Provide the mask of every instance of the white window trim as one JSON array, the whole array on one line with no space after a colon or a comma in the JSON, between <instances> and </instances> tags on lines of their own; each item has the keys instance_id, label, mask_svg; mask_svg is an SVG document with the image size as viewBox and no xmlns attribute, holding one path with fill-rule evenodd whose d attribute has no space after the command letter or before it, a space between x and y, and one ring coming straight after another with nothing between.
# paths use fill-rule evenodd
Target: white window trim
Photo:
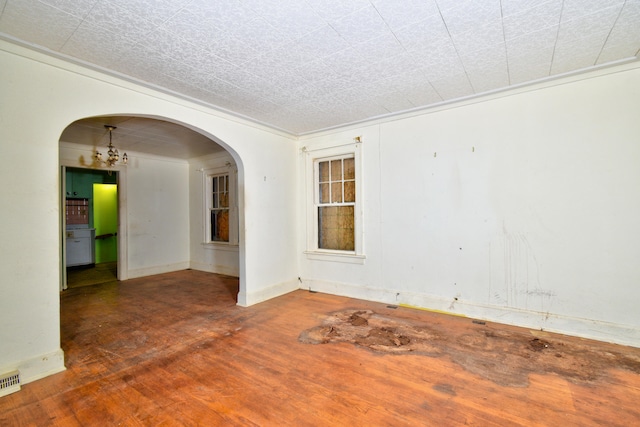
<instances>
[{"instance_id":1,"label":"white window trim","mask_svg":"<svg viewBox=\"0 0 640 427\"><path fill-rule=\"evenodd\" d=\"M306 249L304 252L308 259L348 263L363 264L366 257L364 253L363 214L363 181L362 152L361 141L348 144L324 148L312 149L303 148L306 157L305 162L306 223L307 227ZM316 191L316 174L315 161L348 155L353 155L355 166L355 176L356 198L354 213L354 251L332 250L318 248L317 209L315 209Z\"/></svg>"},{"instance_id":2,"label":"white window trim","mask_svg":"<svg viewBox=\"0 0 640 427\"><path fill-rule=\"evenodd\" d=\"M237 187L237 170L232 164L227 164L223 166L203 169L203 187L204 191L203 198L203 222L204 226L203 245L205 248L218 249L237 247L239 242L238 229ZM210 212L209 208L212 202L212 176L228 175L229 179L229 241L227 242L210 240L211 233Z\"/></svg>"}]
</instances>

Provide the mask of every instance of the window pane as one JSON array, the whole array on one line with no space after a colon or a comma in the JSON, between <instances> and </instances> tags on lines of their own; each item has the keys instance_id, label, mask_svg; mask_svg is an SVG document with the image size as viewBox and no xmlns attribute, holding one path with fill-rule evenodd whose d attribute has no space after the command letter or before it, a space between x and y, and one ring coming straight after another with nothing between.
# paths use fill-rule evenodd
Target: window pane
<instances>
[{"instance_id":1,"label":"window pane","mask_svg":"<svg viewBox=\"0 0 640 427\"><path fill-rule=\"evenodd\" d=\"M218 194L214 192L212 196L212 208L217 208L219 207L219 203Z\"/></svg>"},{"instance_id":2,"label":"window pane","mask_svg":"<svg viewBox=\"0 0 640 427\"><path fill-rule=\"evenodd\" d=\"M318 247L322 249L342 250L355 251L354 228L354 206L332 206L330 207L319 207L318 216Z\"/></svg>"},{"instance_id":3,"label":"window pane","mask_svg":"<svg viewBox=\"0 0 640 427\"><path fill-rule=\"evenodd\" d=\"M347 181L345 182L344 183L344 202L355 202L355 181Z\"/></svg>"},{"instance_id":4,"label":"window pane","mask_svg":"<svg viewBox=\"0 0 640 427\"><path fill-rule=\"evenodd\" d=\"M338 181L342 179L342 161L341 159L339 160L335 160L331 161L331 181Z\"/></svg>"},{"instance_id":5,"label":"window pane","mask_svg":"<svg viewBox=\"0 0 640 427\"><path fill-rule=\"evenodd\" d=\"M336 183L332 183L331 186L331 202L337 203L341 203L343 201L342 198L342 182L338 182Z\"/></svg>"},{"instance_id":6,"label":"window pane","mask_svg":"<svg viewBox=\"0 0 640 427\"><path fill-rule=\"evenodd\" d=\"M220 194L220 207L229 207L228 198L228 192L225 192Z\"/></svg>"},{"instance_id":7,"label":"window pane","mask_svg":"<svg viewBox=\"0 0 640 427\"><path fill-rule=\"evenodd\" d=\"M319 184L319 203L328 203L330 202L329 191L329 184L327 183L322 183L324 184Z\"/></svg>"},{"instance_id":8,"label":"window pane","mask_svg":"<svg viewBox=\"0 0 640 427\"><path fill-rule=\"evenodd\" d=\"M318 167L319 165L319 181L322 182L328 182L329 180L329 164L328 160L323 162L319 162Z\"/></svg>"},{"instance_id":9,"label":"window pane","mask_svg":"<svg viewBox=\"0 0 640 427\"><path fill-rule=\"evenodd\" d=\"M217 222L217 211L213 210L210 213L210 220L211 230L210 241L214 241L218 240L217 235L218 237Z\"/></svg>"},{"instance_id":10,"label":"window pane","mask_svg":"<svg viewBox=\"0 0 640 427\"><path fill-rule=\"evenodd\" d=\"M229 211L225 209L220 211L217 218L218 224L218 230L219 234L218 237L220 241L225 241L225 242L229 241Z\"/></svg>"},{"instance_id":11,"label":"window pane","mask_svg":"<svg viewBox=\"0 0 640 427\"><path fill-rule=\"evenodd\" d=\"M351 180L355 179L355 159L353 158L346 158L348 159L344 159L344 179L347 180Z\"/></svg>"},{"instance_id":12,"label":"window pane","mask_svg":"<svg viewBox=\"0 0 640 427\"><path fill-rule=\"evenodd\" d=\"M229 242L229 211L225 209L223 210L211 210L211 235L210 237L211 241L222 241Z\"/></svg>"},{"instance_id":13,"label":"window pane","mask_svg":"<svg viewBox=\"0 0 640 427\"><path fill-rule=\"evenodd\" d=\"M217 177L213 177L212 180L212 190L214 193L218 191L218 179Z\"/></svg>"}]
</instances>

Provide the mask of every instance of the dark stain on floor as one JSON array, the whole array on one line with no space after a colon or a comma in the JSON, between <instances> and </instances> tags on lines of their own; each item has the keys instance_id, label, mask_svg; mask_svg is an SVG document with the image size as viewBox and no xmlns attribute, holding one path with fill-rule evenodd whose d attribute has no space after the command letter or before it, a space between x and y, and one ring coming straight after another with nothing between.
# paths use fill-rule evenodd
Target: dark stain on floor
<instances>
[{"instance_id":1,"label":"dark stain on floor","mask_svg":"<svg viewBox=\"0 0 640 427\"><path fill-rule=\"evenodd\" d=\"M416 354L434 357L449 356L451 360L469 371L503 386L524 387L528 385L528 376L533 373L544 374L554 373L574 382L595 382L607 375L610 369L624 369L640 374L640 349L611 345L611 351L599 350L589 344L590 340L566 340L564 336L529 330L515 331L499 329L503 325L474 324L472 329L463 329L463 333L447 330L441 330L437 324L429 324L382 315L369 310L345 310L329 314L320 325L303 331L299 336L299 342L315 344L348 342L378 353L393 354ZM438 391L447 392L443 385Z\"/></svg>"}]
</instances>

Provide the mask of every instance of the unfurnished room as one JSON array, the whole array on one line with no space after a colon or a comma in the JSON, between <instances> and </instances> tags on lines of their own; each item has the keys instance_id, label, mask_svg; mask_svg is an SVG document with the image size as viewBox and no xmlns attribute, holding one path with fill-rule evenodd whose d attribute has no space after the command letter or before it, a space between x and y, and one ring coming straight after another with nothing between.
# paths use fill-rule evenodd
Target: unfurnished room
<instances>
[{"instance_id":1,"label":"unfurnished room","mask_svg":"<svg viewBox=\"0 0 640 427\"><path fill-rule=\"evenodd\" d=\"M230 0L0 0L0 154L3 158L0 263L0 425L103 426L107 425L388 426L628 426L640 423L640 66L640 0Z\"/></svg>"}]
</instances>

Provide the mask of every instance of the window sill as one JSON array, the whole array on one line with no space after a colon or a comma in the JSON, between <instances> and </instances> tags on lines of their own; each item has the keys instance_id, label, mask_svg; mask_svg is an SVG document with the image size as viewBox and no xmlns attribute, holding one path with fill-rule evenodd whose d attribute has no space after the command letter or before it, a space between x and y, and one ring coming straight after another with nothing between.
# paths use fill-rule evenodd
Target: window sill
<instances>
[{"instance_id":1,"label":"window sill","mask_svg":"<svg viewBox=\"0 0 640 427\"><path fill-rule=\"evenodd\" d=\"M239 248L239 246L223 242L203 242L202 245L205 249L214 250L218 250L232 252L237 252Z\"/></svg>"},{"instance_id":2,"label":"window sill","mask_svg":"<svg viewBox=\"0 0 640 427\"><path fill-rule=\"evenodd\" d=\"M334 262L338 262L364 265L367 256L353 253L327 252L313 251L305 251L306 258L312 260Z\"/></svg>"}]
</instances>

